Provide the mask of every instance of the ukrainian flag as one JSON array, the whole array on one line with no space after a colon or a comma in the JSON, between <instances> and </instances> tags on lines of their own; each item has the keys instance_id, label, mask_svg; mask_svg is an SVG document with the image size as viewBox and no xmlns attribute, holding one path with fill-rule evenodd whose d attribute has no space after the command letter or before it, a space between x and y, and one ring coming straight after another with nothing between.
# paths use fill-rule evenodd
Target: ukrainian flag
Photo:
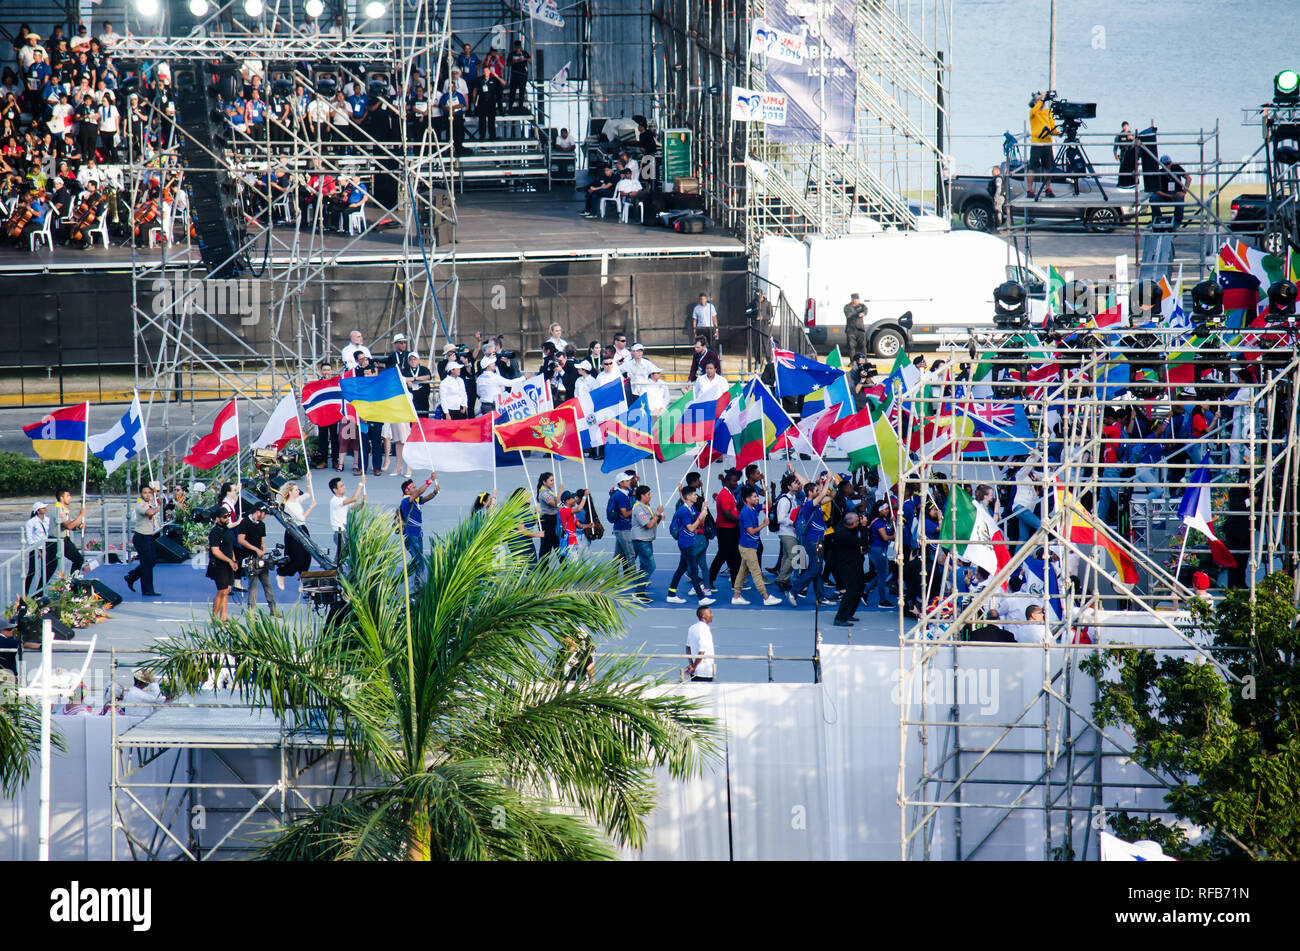
<instances>
[{"instance_id":1,"label":"ukrainian flag","mask_svg":"<svg viewBox=\"0 0 1300 951\"><path fill-rule=\"evenodd\" d=\"M360 418L368 422L391 423L414 423L418 418L398 367L392 367L373 377L345 377L339 380L344 399L351 403Z\"/></svg>"},{"instance_id":2,"label":"ukrainian flag","mask_svg":"<svg viewBox=\"0 0 1300 951\"><path fill-rule=\"evenodd\" d=\"M88 402L75 406L55 410L37 422L23 427L24 432L32 442L33 450L41 457L48 460L84 461L86 456Z\"/></svg>"}]
</instances>

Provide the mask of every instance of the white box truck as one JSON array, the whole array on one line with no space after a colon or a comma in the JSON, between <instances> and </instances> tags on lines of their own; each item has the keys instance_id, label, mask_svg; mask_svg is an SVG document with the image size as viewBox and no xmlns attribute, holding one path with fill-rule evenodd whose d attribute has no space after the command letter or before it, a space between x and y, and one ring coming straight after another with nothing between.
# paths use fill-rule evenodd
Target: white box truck
<instances>
[{"instance_id":1,"label":"white box truck","mask_svg":"<svg viewBox=\"0 0 1300 951\"><path fill-rule=\"evenodd\" d=\"M759 275L780 290L797 314L801 310L809 338L820 353L846 343L844 307L856 291L867 308L868 342L875 357L890 358L912 343L933 343L941 331L983 330L993 327L993 289L1010 279L1024 284L1029 292L1031 321L1040 326L1046 310L1047 273L1017 255L1007 242L991 234L972 231L888 232L830 237L814 235L803 238L766 237L760 243ZM906 312L911 312L911 327L899 321Z\"/></svg>"}]
</instances>

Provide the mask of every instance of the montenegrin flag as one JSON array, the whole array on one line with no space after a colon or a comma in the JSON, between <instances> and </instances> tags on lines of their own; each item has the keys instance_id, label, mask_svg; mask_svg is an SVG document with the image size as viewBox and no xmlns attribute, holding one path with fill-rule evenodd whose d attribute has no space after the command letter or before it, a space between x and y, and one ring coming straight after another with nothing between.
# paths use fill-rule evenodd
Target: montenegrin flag
<instances>
[{"instance_id":1,"label":"montenegrin flag","mask_svg":"<svg viewBox=\"0 0 1300 951\"><path fill-rule=\"evenodd\" d=\"M515 422L497 426L495 430L496 438L505 451L536 450L565 458L582 459L582 448L578 425L577 410L570 404L536 414Z\"/></svg>"},{"instance_id":2,"label":"montenegrin flag","mask_svg":"<svg viewBox=\"0 0 1300 951\"><path fill-rule=\"evenodd\" d=\"M199 439L190 452L182 461L200 470L210 469L239 452L239 424L236 399L232 398L217 415L211 432Z\"/></svg>"},{"instance_id":3,"label":"montenegrin flag","mask_svg":"<svg viewBox=\"0 0 1300 951\"><path fill-rule=\"evenodd\" d=\"M339 381L343 396L363 421L382 423L415 423L418 418L398 367L392 367L375 376L343 378Z\"/></svg>"},{"instance_id":4,"label":"montenegrin flag","mask_svg":"<svg viewBox=\"0 0 1300 951\"><path fill-rule=\"evenodd\" d=\"M472 419L460 420L421 419L414 423L404 449L404 459L411 468L434 470L441 472L490 471L495 467L496 453L492 440L493 414L486 414Z\"/></svg>"},{"instance_id":5,"label":"montenegrin flag","mask_svg":"<svg viewBox=\"0 0 1300 951\"><path fill-rule=\"evenodd\" d=\"M48 414L39 421L23 427L24 434L32 441L32 447L36 454L44 459L81 461L86 457L87 423L88 402L74 406L58 409Z\"/></svg>"}]
</instances>

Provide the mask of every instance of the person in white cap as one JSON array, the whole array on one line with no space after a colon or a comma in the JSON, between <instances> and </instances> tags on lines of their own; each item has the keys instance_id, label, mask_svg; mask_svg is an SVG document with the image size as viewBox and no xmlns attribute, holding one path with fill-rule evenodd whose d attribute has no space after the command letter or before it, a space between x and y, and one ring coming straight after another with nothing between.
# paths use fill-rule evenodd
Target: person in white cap
<instances>
[{"instance_id":1,"label":"person in white cap","mask_svg":"<svg viewBox=\"0 0 1300 951\"><path fill-rule=\"evenodd\" d=\"M32 505L31 516L24 525L24 547L28 550L27 571L24 583L24 594L32 594L32 582L38 572L38 565L43 565L41 587L52 577L57 561L57 544L50 540L46 516L49 503L45 501L38 501Z\"/></svg>"},{"instance_id":2,"label":"person in white cap","mask_svg":"<svg viewBox=\"0 0 1300 951\"><path fill-rule=\"evenodd\" d=\"M662 372L660 368L644 356L644 346L640 343L634 343L630 350L631 358L623 363L622 370L626 375L631 386L631 391L634 397L638 396L645 392L652 374Z\"/></svg>"},{"instance_id":3,"label":"person in white cap","mask_svg":"<svg viewBox=\"0 0 1300 951\"><path fill-rule=\"evenodd\" d=\"M497 356L490 352L482 356L479 362L480 370L477 376L477 389L480 415L488 413L495 415L497 403L508 386L508 382L497 370Z\"/></svg>"},{"instance_id":4,"label":"person in white cap","mask_svg":"<svg viewBox=\"0 0 1300 951\"><path fill-rule=\"evenodd\" d=\"M407 365L407 357L410 351L408 338L402 332L393 336L393 351L388 354L385 364L386 368L398 367L399 369Z\"/></svg>"},{"instance_id":5,"label":"person in white cap","mask_svg":"<svg viewBox=\"0 0 1300 951\"><path fill-rule=\"evenodd\" d=\"M468 419L468 399L465 384L459 375L463 365L452 358L446 363L446 372L441 378L439 390L440 404L447 419Z\"/></svg>"}]
</instances>

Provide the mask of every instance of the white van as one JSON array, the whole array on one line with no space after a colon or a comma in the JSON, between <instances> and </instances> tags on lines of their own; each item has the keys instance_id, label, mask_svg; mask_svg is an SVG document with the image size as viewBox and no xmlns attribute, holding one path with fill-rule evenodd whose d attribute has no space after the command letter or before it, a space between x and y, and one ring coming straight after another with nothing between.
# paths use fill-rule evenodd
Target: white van
<instances>
[{"instance_id":1,"label":"white van","mask_svg":"<svg viewBox=\"0 0 1300 951\"><path fill-rule=\"evenodd\" d=\"M876 357L889 358L913 342L933 342L939 332L992 328L994 288L1009 279L1024 284L1030 295L1030 319L1040 326L1046 311L1047 273L1017 255L1007 242L991 234L973 231L889 232L831 237L816 235L803 238L767 237L760 242L759 275L781 289L790 305L798 310L801 303L809 339L819 351L846 343L844 308L855 291L867 306L867 338ZM911 313L910 328L901 316Z\"/></svg>"}]
</instances>

